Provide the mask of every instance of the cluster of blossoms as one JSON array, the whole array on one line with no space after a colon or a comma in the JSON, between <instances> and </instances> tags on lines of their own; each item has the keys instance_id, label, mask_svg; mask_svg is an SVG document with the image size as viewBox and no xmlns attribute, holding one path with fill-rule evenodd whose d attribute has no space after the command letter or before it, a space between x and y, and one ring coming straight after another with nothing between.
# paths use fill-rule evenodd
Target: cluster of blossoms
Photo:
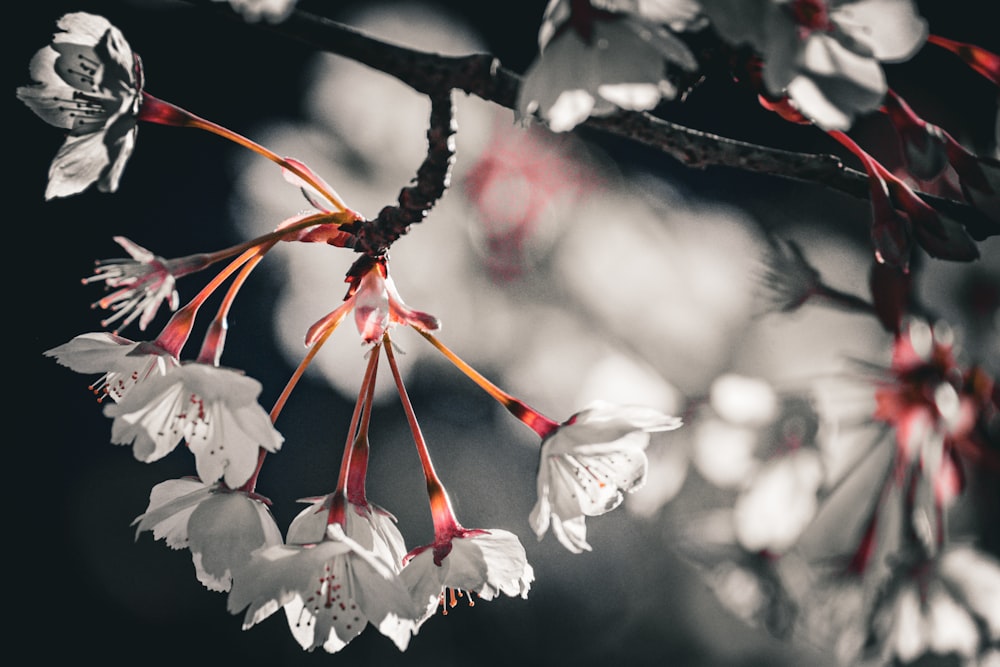
<instances>
[{"instance_id":1,"label":"cluster of blossoms","mask_svg":"<svg viewBox=\"0 0 1000 667\"><path fill-rule=\"evenodd\" d=\"M403 651L424 622L462 597L527 597L535 574L517 534L500 528L465 528L434 465L398 367L392 335L397 328L411 329L538 437L537 500L526 520L539 540L550 532L572 554L590 550L586 520L615 510L647 478L650 434L678 429L682 419L646 407L595 402L560 422L491 383L438 339L439 319L405 304L390 273L388 251L413 219L390 212L368 221L308 166L147 93L141 62L120 31L102 17L80 12L61 17L53 40L30 61L31 84L18 88L16 95L42 119L68 132L49 170L45 199L118 189L141 122L212 132L273 162L312 207L277 224L272 232L222 250L166 259L124 237L114 238L130 257L100 261L86 282L108 288L95 305L110 312L101 331L84 333L45 353L64 366L98 378L91 386L111 423L111 440L151 464L182 446L192 455L195 476L164 481L153 488L135 529L190 553L197 578L208 589L226 594L228 611L242 615L245 630L282 611L295 640L306 650L340 651L370 623ZM951 51L991 82L1000 86L1000 58L980 48L931 34L910 0L551 0L538 35L541 54L522 79L517 110L560 133L596 116L650 109L686 93L708 61L690 42L710 31L718 40L715 60L752 89L763 106L792 122L818 127L859 159L871 185L872 301L827 286L798 243L773 239L764 276L772 310L792 312L813 301L876 318L891 337L892 362L865 379L875 392L872 419L892 435L889 462L857 540L841 564L807 563L799 545L843 480L832 473L802 403L765 399L756 411L726 408L726 394L752 398L761 391L751 383L719 382L708 402L717 429L699 431L717 437L726 429L769 441L767 456L711 481L734 492L731 509L680 534L681 549L709 570L710 584L742 614L779 634L832 634L836 653L848 663L909 663L929 653L956 655L967 664L995 664L1000 647L1000 563L980 549L951 539L946 516L968 485L968 469L1000 471L1000 385L981 367L960 363L951 330L918 315L909 268L916 247L939 259L970 262L979 256L977 241L1000 232L1000 163L967 150L945 130L921 119L887 83L882 63L904 62L927 43ZM253 270L278 243L311 243L358 255L346 274L347 294L304 333L305 355L269 412L260 405L261 383L222 363L230 308ZM276 425L297 383L333 332L351 316L368 360L347 431L337 480L280 530L257 478L287 443ZM391 512L368 500L369 436L377 374L387 364L418 452L434 533L424 545L408 548ZM907 163L904 178L892 172L846 135L856 117L883 113L897 132ZM975 217L954 220L919 195L912 183L944 185ZM289 0L230 1L248 20L281 22L295 7ZM438 127L429 132L429 164L448 180L450 133ZM223 296L195 355L183 353L204 303L219 292ZM178 279L222 265L201 291L182 305ZM407 188L398 201L425 214L435 201L427 188ZM128 327L148 330L165 307L173 314L156 336L134 341L119 334ZM475 174L471 187L486 188L489 172ZM728 592L750 580L757 595Z\"/></svg>"},{"instance_id":2,"label":"cluster of blossoms","mask_svg":"<svg viewBox=\"0 0 1000 667\"><path fill-rule=\"evenodd\" d=\"M504 529L464 528L433 464L396 361L390 332L400 326L415 330L539 437L538 500L528 520L539 540L550 530L570 552L589 550L585 520L616 509L645 480L650 433L678 429L681 420L649 408L595 403L559 423L490 383L436 338L438 318L405 305L389 272L387 248L358 242L369 224L309 167L145 92L141 63L119 30L102 17L80 12L62 16L52 42L31 60L32 84L17 89L18 97L45 120L70 132L51 165L46 198L69 196L92 187L114 193L136 140L138 121L205 130L235 142L278 164L285 179L303 193L314 210L285 219L270 233L224 250L166 259L124 237L115 237L130 257L101 261L85 283L103 283L110 293L95 304L113 313L102 323L118 329L85 333L45 353L64 367L99 378L91 386L111 423L111 443L130 446L136 459L150 464L183 446L192 455L196 476L164 481L152 488L147 509L135 521L139 535L147 530L173 548L189 550L199 582L210 590L228 593L228 610L244 614L245 629L282 610L294 637L307 650L339 651L370 623L402 650L439 606L454 605L457 596L527 596L535 575L518 536ZM227 313L251 272L277 243L320 243L359 256L346 275L347 293L340 304L305 331L306 354L270 412L260 406L261 383L221 364L228 328ZM285 444L276 422L299 379L333 332L351 314L368 359L342 455L339 477L329 494L312 500L282 533L256 483L262 468ZM366 498L369 432L377 371L385 357L416 444L426 484L434 531L428 544L408 549L391 513ZM204 302L228 283L222 303L207 325L197 356L183 354ZM224 267L182 307L176 280L220 264ZM145 332L165 304L173 314L156 336L136 342L119 333L133 324Z\"/></svg>"},{"instance_id":3,"label":"cluster of blossoms","mask_svg":"<svg viewBox=\"0 0 1000 667\"><path fill-rule=\"evenodd\" d=\"M883 65L909 60L928 43L952 52L995 85L1000 86L1000 56L979 47L932 34L912 0L667 0L659 3L630 0L550 0L539 33L540 55L526 72L517 107L524 118L539 117L552 131L568 131L592 116L606 116L624 110L653 110L663 101L683 97L697 85L697 75L719 67L754 91L762 105L790 122L816 126L857 157L869 180L872 211L869 229L876 260L907 273L916 245L935 258L968 262L979 257L977 242L1000 232L1000 161L971 152L942 128L920 118L888 84ZM860 116L883 113L898 133L909 180L896 175L846 134ZM914 183L931 184L973 207L975 215L960 220L931 205L910 186ZM709 32L723 43L710 51L690 46Z\"/></svg>"}]
</instances>

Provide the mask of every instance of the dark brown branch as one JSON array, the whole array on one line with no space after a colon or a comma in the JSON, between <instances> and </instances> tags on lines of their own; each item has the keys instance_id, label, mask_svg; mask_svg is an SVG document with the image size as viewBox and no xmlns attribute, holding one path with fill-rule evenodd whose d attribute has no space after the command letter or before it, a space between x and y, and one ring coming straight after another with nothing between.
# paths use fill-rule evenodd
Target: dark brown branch
<instances>
[{"instance_id":1,"label":"dark brown branch","mask_svg":"<svg viewBox=\"0 0 1000 667\"><path fill-rule=\"evenodd\" d=\"M492 55L445 56L387 42L345 25L315 14L296 9L285 22L274 24L262 22L258 26L324 51L349 58L392 76L417 91L431 95L457 89L510 109L516 109L521 76L503 67ZM732 139L686 127L643 112L622 111L612 115L587 119L583 126L637 142L666 153L687 166L695 168L718 166L771 175L818 185L861 199L869 199L870 192L865 174L846 165L835 155L792 152ZM924 200L946 215L967 226L972 234L990 235L993 225L985 225L982 214L965 203L920 192ZM241 19L223 3L213 3L206 0L187 0Z\"/></svg>"},{"instance_id":2,"label":"dark brown branch","mask_svg":"<svg viewBox=\"0 0 1000 667\"><path fill-rule=\"evenodd\" d=\"M454 116L454 107L451 90L430 94L431 110L428 132L428 151L425 159L419 168L415 182L401 190L398 199L398 205L384 207L375 219L359 223L353 232L357 239L353 246L355 251L374 257L384 255L393 242L408 231L410 225L422 221L449 185L451 169L455 159L454 136L457 128Z\"/></svg>"}]
</instances>

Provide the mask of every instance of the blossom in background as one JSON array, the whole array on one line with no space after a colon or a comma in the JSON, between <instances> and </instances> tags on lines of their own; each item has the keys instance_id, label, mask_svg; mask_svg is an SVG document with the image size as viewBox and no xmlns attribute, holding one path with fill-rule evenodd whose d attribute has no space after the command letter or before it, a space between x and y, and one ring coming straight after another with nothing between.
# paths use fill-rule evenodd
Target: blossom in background
<instances>
[{"instance_id":1,"label":"blossom in background","mask_svg":"<svg viewBox=\"0 0 1000 667\"><path fill-rule=\"evenodd\" d=\"M176 358L154 344L146 342L135 342L109 332L92 332L77 336L69 342L46 351L45 356L54 357L58 363L80 373L103 375L99 381L91 385L91 389L98 395L100 400L107 396L116 401L122 400L133 387L149 379L162 376L180 364Z\"/></svg>"},{"instance_id":2,"label":"blossom in background","mask_svg":"<svg viewBox=\"0 0 1000 667\"><path fill-rule=\"evenodd\" d=\"M163 539L171 549L189 548L199 581L212 591L229 591L234 576L250 561L251 554L258 549L282 544L281 534L268 508L260 498L241 491L233 491L217 483L206 484L196 479L166 480L153 487L146 511L132 522L138 524L136 538L144 531L152 531L155 539Z\"/></svg>"},{"instance_id":3,"label":"blossom in background","mask_svg":"<svg viewBox=\"0 0 1000 667\"><path fill-rule=\"evenodd\" d=\"M527 117L537 113L556 132L568 131L592 115L607 115L620 108L634 110L652 110L663 98L671 99L677 94L677 87L666 78L666 62L691 72L697 67L694 56L683 42L657 23L646 19L641 12L614 13L593 7L588 3L577 3L566 0L551 0L545 12L539 34L540 54L526 71L519 93L517 108L520 114ZM688 14L679 9L675 18L681 22Z\"/></svg>"},{"instance_id":4,"label":"blossom in background","mask_svg":"<svg viewBox=\"0 0 1000 667\"><path fill-rule=\"evenodd\" d=\"M415 603L389 564L345 535L342 525L334 523L327 528L322 540L312 543L277 545L256 552L240 577L235 580L228 600L228 610L234 614L246 609L243 628L248 629L283 608L290 630L301 646L310 651L321 646L330 654L339 651L363 631L369 622L393 641L399 650L405 650L413 633L416 619L422 611Z\"/></svg>"},{"instance_id":5,"label":"blossom in background","mask_svg":"<svg viewBox=\"0 0 1000 667\"><path fill-rule=\"evenodd\" d=\"M905 62L926 42L928 31L926 23L918 14L912 0L700 0L706 15L724 40L737 45L747 43L760 53L763 61L762 82L767 94L778 97L788 95L798 111L824 130L847 130L856 115L878 109L888 89L881 63Z\"/></svg>"},{"instance_id":6,"label":"blossom in background","mask_svg":"<svg viewBox=\"0 0 1000 667\"><path fill-rule=\"evenodd\" d=\"M456 606L456 596L464 592L476 595L485 600L491 600L501 593L526 599L534 578L533 568L527 561L525 550L515 534L499 529L465 529L459 527L447 537L436 540L434 544L419 547L411 552L401 574L402 578L414 600L423 612L418 623L418 627L433 614L439 605ZM475 603L470 596L469 605Z\"/></svg>"},{"instance_id":7,"label":"blossom in background","mask_svg":"<svg viewBox=\"0 0 1000 667\"><path fill-rule=\"evenodd\" d=\"M227 0L233 9L239 12L247 22L256 22L262 19L274 23L280 22L287 18L294 8L297 0Z\"/></svg>"},{"instance_id":8,"label":"blossom in background","mask_svg":"<svg viewBox=\"0 0 1000 667\"><path fill-rule=\"evenodd\" d=\"M353 310L357 328L365 345L381 341L384 333L396 324L408 325L424 331L433 331L440 328L440 322L434 316L409 308L402 300L388 272L386 261L363 259L353 267L346 280L351 284L347 299L333 311L312 325L306 335L306 346L311 345L333 329Z\"/></svg>"},{"instance_id":9,"label":"blossom in background","mask_svg":"<svg viewBox=\"0 0 1000 667\"><path fill-rule=\"evenodd\" d=\"M734 503L733 510L736 538L745 549L752 552L782 553L795 544L802 533L812 522L819 508L818 493L824 480L824 470L818 451L814 449L800 448L789 453L776 456L760 465Z\"/></svg>"},{"instance_id":10,"label":"blossom in background","mask_svg":"<svg viewBox=\"0 0 1000 667\"><path fill-rule=\"evenodd\" d=\"M132 446L136 459L146 462L158 460L173 450L183 437L194 456L199 479L208 484L221 479L231 488L237 488L248 480L256 468L260 448L273 453L281 447L282 437L274 428L268 415L256 400L262 388L259 382L234 370L198 363L186 363L172 369L169 373L151 378L133 388L117 404L105 406L105 415L114 419L112 426L112 443Z\"/></svg>"},{"instance_id":11,"label":"blossom in background","mask_svg":"<svg viewBox=\"0 0 1000 667\"><path fill-rule=\"evenodd\" d=\"M540 540L550 526L557 539L574 554L591 548L586 539L585 517L601 515L619 506L627 493L638 489L644 482L648 465L645 451L652 432L673 430L681 426L681 420L650 408L617 405L596 401L558 427L542 443L537 483L538 499L529 516L531 526Z\"/></svg>"},{"instance_id":12,"label":"blossom in background","mask_svg":"<svg viewBox=\"0 0 1000 667\"><path fill-rule=\"evenodd\" d=\"M953 655L962 660L962 664L995 664L987 661L988 655L994 662L998 657L997 644L1000 640L1000 563L993 557L968 545L954 545L942 552L937 558L913 563L894 578L874 608L872 633L866 653L881 660L880 664L911 663L926 654Z\"/></svg>"},{"instance_id":13,"label":"blossom in background","mask_svg":"<svg viewBox=\"0 0 1000 667\"><path fill-rule=\"evenodd\" d=\"M942 322L932 328L926 321L910 319L894 342L889 377L876 383L874 419L894 426L897 445L898 466L917 465L932 485L938 505L947 504L960 492L964 484L964 475L960 466L959 454L975 457L987 456L985 446L977 440L976 425L983 408L982 398L965 386L964 371L959 367L954 354L954 333Z\"/></svg>"},{"instance_id":14,"label":"blossom in background","mask_svg":"<svg viewBox=\"0 0 1000 667\"><path fill-rule=\"evenodd\" d=\"M137 118L142 100L142 77L140 60L118 29L102 17L83 12L63 15L57 22L58 30L50 44L37 52L30 63L30 74L35 83L17 88L17 96L41 118L52 125L69 130L69 134L51 164L45 199L78 194L96 182L99 191L110 192L117 190L124 167L133 150L137 132Z\"/></svg>"},{"instance_id":15,"label":"blossom in background","mask_svg":"<svg viewBox=\"0 0 1000 667\"><path fill-rule=\"evenodd\" d=\"M347 501L344 513L344 531L346 535L367 550L373 553L397 573L402 569L405 556L407 552L404 540L396 525L396 519L392 514L377 505L366 501L362 504ZM329 512L334 493L312 500L310 506L300 512L290 524L287 533L289 543L302 544L321 541L328 525Z\"/></svg>"}]
</instances>

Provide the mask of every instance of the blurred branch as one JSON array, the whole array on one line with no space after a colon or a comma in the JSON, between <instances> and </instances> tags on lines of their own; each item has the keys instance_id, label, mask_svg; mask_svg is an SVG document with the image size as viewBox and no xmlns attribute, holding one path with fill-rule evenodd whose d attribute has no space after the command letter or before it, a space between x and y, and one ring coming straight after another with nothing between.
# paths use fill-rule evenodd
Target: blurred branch
<instances>
[{"instance_id":1,"label":"blurred branch","mask_svg":"<svg viewBox=\"0 0 1000 667\"><path fill-rule=\"evenodd\" d=\"M497 58L489 54L472 54L464 56L446 56L388 42L322 16L297 9L285 21L278 23L258 22L256 26L330 53L348 58L395 77L414 90L432 96L453 90L460 90L509 109L516 109L521 76L502 66ZM673 123L644 112L620 111L608 116L590 118L580 125L643 144L667 154L689 167L702 169L712 166L728 167L750 172L772 175L818 185L861 199L869 199L870 187L865 173L846 166L840 158L831 154L798 153L732 139ZM983 224L981 214L965 203L925 193L918 193L929 205L967 225ZM185 0L190 3L217 11L239 21L244 20L226 4L206 0Z\"/></svg>"}]
</instances>

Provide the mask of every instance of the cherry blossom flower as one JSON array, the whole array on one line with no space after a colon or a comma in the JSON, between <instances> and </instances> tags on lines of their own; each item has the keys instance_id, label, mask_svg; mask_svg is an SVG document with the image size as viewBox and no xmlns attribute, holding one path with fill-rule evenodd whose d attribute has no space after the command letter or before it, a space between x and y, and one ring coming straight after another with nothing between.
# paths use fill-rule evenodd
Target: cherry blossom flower
<instances>
[{"instance_id":1,"label":"cherry blossom flower","mask_svg":"<svg viewBox=\"0 0 1000 667\"><path fill-rule=\"evenodd\" d=\"M758 467L746 488L742 490L733 507L736 538L745 549L752 552L782 553L795 544L805 528L810 525L819 508L818 493L824 480L824 470L818 453L815 449L800 448L790 453L777 456Z\"/></svg>"},{"instance_id":2,"label":"cherry blossom flower","mask_svg":"<svg viewBox=\"0 0 1000 667\"><path fill-rule=\"evenodd\" d=\"M111 259L98 262L93 275L83 280L84 284L103 282L106 287L115 291L96 302L92 306L114 311L113 315L101 322L102 326L107 326L121 320L119 328L125 328L138 318L140 330L145 330L155 316L162 302L166 302L172 312L178 308L179 297L175 287L177 278L203 268L207 265L207 255L201 254L167 261L121 235L113 239L127 251L131 259Z\"/></svg>"},{"instance_id":3,"label":"cherry blossom flower","mask_svg":"<svg viewBox=\"0 0 1000 667\"><path fill-rule=\"evenodd\" d=\"M402 535L396 526L396 520L393 515L378 505L366 501L362 504L348 501L344 513L344 531L347 536L375 555L397 573L402 569L407 549ZM321 541L327 527L330 507L335 494L329 494L318 499L312 500L310 506L300 512L290 524L287 533L289 543L301 544Z\"/></svg>"},{"instance_id":4,"label":"cherry blossom flower","mask_svg":"<svg viewBox=\"0 0 1000 667\"><path fill-rule=\"evenodd\" d=\"M54 357L58 363L80 373L103 375L99 381L91 385L91 389L98 395L100 400L109 396L115 401L120 401L138 384L151 378L163 376L180 363L175 357L153 343L132 341L109 332L94 332L79 335L69 342L46 351L45 356Z\"/></svg>"},{"instance_id":5,"label":"cherry blossom flower","mask_svg":"<svg viewBox=\"0 0 1000 667\"><path fill-rule=\"evenodd\" d=\"M524 117L539 114L554 132L568 131L592 115L606 115L619 109L642 110L652 109L663 99L672 99L678 91L666 76L665 61L689 71L696 69L696 61L687 46L674 35L639 12L614 13L570 0L551 0L546 9L539 35L540 54L527 70L520 90L517 108ZM681 22L688 14L679 9L675 18Z\"/></svg>"},{"instance_id":6,"label":"cherry blossom flower","mask_svg":"<svg viewBox=\"0 0 1000 667\"><path fill-rule=\"evenodd\" d=\"M927 39L927 25L917 12L912 0L701 0L706 15L722 37L732 44L748 43L760 53L763 60L762 81L767 93L777 97L789 96L799 112L823 129L848 130L856 115L878 109L887 90L887 84L881 64L905 61L914 55Z\"/></svg>"},{"instance_id":7,"label":"cherry blossom flower","mask_svg":"<svg viewBox=\"0 0 1000 667\"><path fill-rule=\"evenodd\" d=\"M79 193L95 183L100 191L111 192L117 190L124 167L133 150L137 132L136 122L142 101L143 82L140 59L132 50L120 31L103 17L83 12L63 15L57 22L58 30L50 44L37 52L30 64L30 74L35 83L17 88L17 97L49 124L69 130L69 134L51 164L45 198L62 197Z\"/></svg>"},{"instance_id":8,"label":"cherry blossom flower","mask_svg":"<svg viewBox=\"0 0 1000 667\"><path fill-rule=\"evenodd\" d=\"M416 548L409 554L401 575L415 601L424 610L417 627L432 616L439 605L455 607L457 595L470 594L469 604L473 606L472 593L485 600L491 600L503 593L511 597L519 596L526 600L535 573L527 560L525 550L516 535L503 529L466 529L456 524L453 530L435 537L435 543Z\"/></svg>"},{"instance_id":9,"label":"cherry blossom flower","mask_svg":"<svg viewBox=\"0 0 1000 667\"><path fill-rule=\"evenodd\" d=\"M152 488L147 510L132 522L137 525L136 539L144 531L152 531L155 540L164 540L171 549L189 548L199 581L211 591L230 591L233 579L250 560L251 555L255 550L282 544L281 534L270 512L261 497L242 491L234 491L218 483L206 484L196 479L187 478L163 481Z\"/></svg>"},{"instance_id":10,"label":"cherry blossom flower","mask_svg":"<svg viewBox=\"0 0 1000 667\"><path fill-rule=\"evenodd\" d=\"M557 539L570 551L576 553L592 549L586 540L585 517L602 515L623 503L624 494L640 488L644 482L648 464L645 452L652 432L673 430L681 426L681 420L650 408L612 405L598 400L562 424L542 442L540 463L537 481L538 499L529 516L531 526L540 540L550 526Z\"/></svg>"},{"instance_id":11,"label":"cherry blossom flower","mask_svg":"<svg viewBox=\"0 0 1000 667\"><path fill-rule=\"evenodd\" d=\"M274 23L280 22L287 18L294 8L297 0L227 0L233 9L241 14L247 22L255 22L262 20Z\"/></svg>"},{"instance_id":12,"label":"cherry blossom flower","mask_svg":"<svg viewBox=\"0 0 1000 667\"><path fill-rule=\"evenodd\" d=\"M381 341L384 333L397 324L409 325L422 331L433 331L440 328L440 323L436 317L410 308L403 302L388 272L385 260L374 260L364 257L353 266L346 280L351 286L344 302L333 311L311 326L307 333L305 341L308 347L335 328L353 310L357 328L365 344L372 344Z\"/></svg>"},{"instance_id":13,"label":"cherry blossom flower","mask_svg":"<svg viewBox=\"0 0 1000 667\"><path fill-rule=\"evenodd\" d=\"M256 401L261 389L260 383L234 370L198 363L185 363L160 376L149 379L133 388L117 404L105 406L105 415L113 418L112 439L113 444L132 445L135 458L145 462L155 461L170 453L183 438L194 455L199 478L207 484L222 479L229 488L237 488L248 480L256 468L259 448L273 453L281 447L282 437L274 428L268 415Z\"/></svg>"},{"instance_id":14,"label":"cherry blossom flower","mask_svg":"<svg viewBox=\"0 0 1000 667\"><path fill-rule=\"evenodd\" d=\"M240 577L234 580L228 601L228 610L234 614L246 609L243 628L248 629L283 608L290 630L295 638L305 650L311 651L320 646L330 654L341 650L370 623L392 640L399 650L405 650L413 633L414 621L423 610L416 606L399 578L388 563L347 536L339 522L329 525L322 540L310 543L272 546L255 553Z\"/></svg>"}]
</instances>

